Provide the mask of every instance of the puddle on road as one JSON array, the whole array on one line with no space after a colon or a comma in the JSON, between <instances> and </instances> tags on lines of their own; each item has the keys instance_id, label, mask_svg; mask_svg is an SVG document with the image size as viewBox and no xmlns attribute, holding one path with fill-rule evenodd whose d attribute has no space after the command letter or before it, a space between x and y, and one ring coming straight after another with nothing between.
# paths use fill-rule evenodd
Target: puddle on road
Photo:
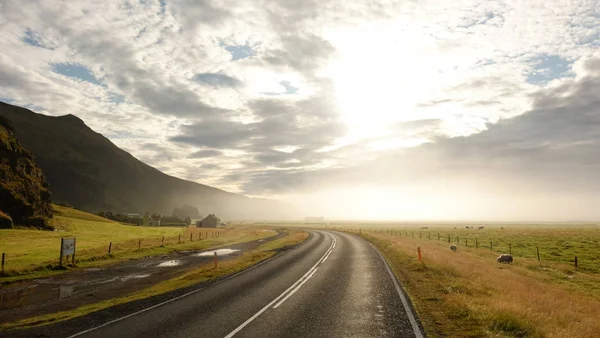
<instances>
[{"instance_id":1,"label":"puddle on road","mask_svg":"<svg viewBox=\"0 0 600 338\"><path fill-rule=\"evenodd\" d=\"M169 261L166 261L161 263L156 266L158 267L168 267L177 266L181 264L182 263L178 260L173 260Z\"/></svg>"},{"instance_id":2,"label":"puddle on road","mask_svg":"<svg viewBox=\"0 0 600 338\"><path fill-rule=\"evenodd\" d=\"M218 256L227 255L240 251L240 250L225 248L227 249L220 249L213 251L199 253L194 255L195 256L205 257L208 256L214 256L214 252L216 252Z\"/></svg>"},{"instance_id":3,"label":"puddle on road","mask_svg":"<svg viewBox=\"0 0 600 338\"><path fill-rule=\"evenodd\" d=\"M146 278L150 276L150 274L140 274L138 275L131 275L125 276L120 278L121 282L125 282L132 279L137 279Z\"/></svg>"}]
</instances>

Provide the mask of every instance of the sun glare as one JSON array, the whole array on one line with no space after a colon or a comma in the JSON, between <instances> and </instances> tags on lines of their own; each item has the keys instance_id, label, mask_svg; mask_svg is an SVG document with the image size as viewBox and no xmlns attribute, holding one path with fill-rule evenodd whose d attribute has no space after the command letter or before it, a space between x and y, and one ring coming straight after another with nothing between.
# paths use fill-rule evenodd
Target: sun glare
<instances>
[{"instance_id":1,"label":"sun glare","mask_svg":"<svg viewBox=\"0 0 600 338\"><path fill-rule=\"evenodd\" d=\"M341 113L349 129L350 137L357 139L385 136L396 123L415 119L414 108L431 90L434 73L424 65L425 60L415 51L421 47L415 42L398 32L398 27L393 24L374 24L364 29L331 32L330 38L338 51L338 57L330 63L326 71L334 80L336 100Z\"/></svg>"}]
</instances>

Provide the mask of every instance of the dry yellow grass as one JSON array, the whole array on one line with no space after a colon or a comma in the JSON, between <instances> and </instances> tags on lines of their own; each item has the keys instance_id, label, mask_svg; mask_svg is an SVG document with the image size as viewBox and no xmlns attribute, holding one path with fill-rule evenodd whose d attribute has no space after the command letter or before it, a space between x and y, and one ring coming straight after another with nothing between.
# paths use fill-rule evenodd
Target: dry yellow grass
<instances>
[{"instance_id":1,"label":"dry yellow grass","mask_svg":"<svg viewBox=\"0 0 600 338\"><path fill-rule=\"evenodd\" d=\"M600 333L600 300L591 293L554 279L542 270L536 271L524 265L497 264L494 258L497 254L459 248L455 254L449 250L447 245L410 238L371 234L362 235L378 246L411 296L428 334L433 337L598 337ZM573 279L593 280L597 277L577 272L570 272ZM416 251L420 245L423 255L423 263L418 263Z\"/></svg>"}]
</instances>

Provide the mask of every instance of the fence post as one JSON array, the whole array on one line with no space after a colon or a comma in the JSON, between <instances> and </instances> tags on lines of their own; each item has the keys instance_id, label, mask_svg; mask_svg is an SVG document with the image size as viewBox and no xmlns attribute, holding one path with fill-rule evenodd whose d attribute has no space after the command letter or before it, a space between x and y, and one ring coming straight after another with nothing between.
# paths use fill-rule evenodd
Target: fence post
<instances>
[{"instance_id":1,"label":"fence post","mask_svg":"<svg viewBox=\"0 0 600 338\"><path fill-rule=\"evenodd\" d=\"M449 233L448 238L448 243L452 242L451 241L451 238Z\"/></svg>"},{"instance_id":2,"label":"fence post","mask_svg":"<svg viewBox=\"0 0 600 338\"><path fill-rule=\"evenodd\" d=\"M141 238L138 243L138 250L141 249Z\"/></svg>"},{"instance_id":3,"label":"fence post","mask_svg":"<svg viewBox=\"0 0 600 338\"><path fill-rule=\"evenodd\" d=\"M202 239L201 238L201 232L199 232L198 236L198 240Z\"/></svg>"},{"instance_id":4,"label":"fence post","mask_svg":"<svg viewBox=\"0 0 600 338\"><path fill-rule=\"evenodd\" d=\"M493 245L491 241L490 244L490 250L493 251Z\"/></svg>"},{"instance_id":5,"label":"fence post","mask_svg":"<svg viewBox=\"0 0 600 338\"><path fill-rule=\"evenodd\" d=\"M512 254L512 247L510 242L509 244L509 254L513 255Z\"/></svg>"},{"instance_id":6,"label":"fence post","mask_svg":"<svg viewBox=\"0 0 600 338\"><path fill-rule=\"evenodd\" d=\"M192 242L192 239L193 233L190 233L190 242Z\"/></svg>"},{"instance_id":7,"label":"fence post","mask_svg":"<svg viewBox=\"0 0 600 338\"><path fill-rule=\"evenodd\" d=\"M74 248L72 258L72 264L76 263L75 262L76 248L76 238L73 239L73 244Z\"/></svg>"},{"instance_id":8,"label":"fence post","mask_svg":"<svg viewBox=\"0 0 600 338\"><path fill-rule=\"evenodd\" d=\"M536 247L537 256L538 262L542 261L540 260L539 247Z\"/></svg>"},{"instance_id":9,"label":"fence post","mask_svg":"<svg viewBox=\"0 0 600 338\"><path fill-rule=\"evenodd\" d=\"M109 242L108 253L110 256L111 252L112 242Z\"/></svg>"},{"instance_id":10,"label":"fence post","mask_svg":"<svg viewBox=\"0 0 600 338\"><path fill-rule=\"evenodd\" d=\"M62 267L63 253L63 244L64 240L65 239L61 238L61 247L60 251L59 266Z\"/></svg>"},{"instance_id":11,"label":"fence post","mask_svg":"<svg viewBox=\"0 0 600 338\"><path fill-rule=\"evenodd\" d=\"M478 247L478 239L476 238L475 241L475 245L477 249Z\"/></svg>"},{"instance_id":12,"label":"fence post","mask_svg":"<svg viewBox=\"0 0 600 338\"><path fill-rule=\"evenodd\" d=\"M182 243L181 242L181 234L179 234L178 240L178 244Z\"/></svg>"},{"instance_id":13,"label":"fence post","mask_svg":"<svg viewBox=\"0 0 600 338\"><path fill-rule=\"evenodd\" d=\"M164 234L162 237L161 243L161 247L165 246L164 245Z\"/></svg>"},{"instance_id":14,"label":"fence post","mask_svg":"<svg viewBox=\"0 0 600 338\"><path fill-rule=\"evenodd\" d=\"M465 246L468 247L468 240L469 239L465 238Z\"/></svg>"},{"instance_id":15,"label":"fence post","mask_svg":"<svg viewBox=\"0 0 600 338\"><path fill-rule=\"evenodd\" d=\"M457 244L459 244L459 238L457 235L456 240Z\"/></svg>"},{"instance_id":16,"label":"fence post","mask_svg":"<svg viewBox=\"0 0 600 338\"><path fill-rule=\"evenodd\" d=\"M2 253L2 257L1 266L0 275L2 276L4 275L5 259L5 253Z\"/></svg>"},{"instance_id":17,"label":"fence post","mask_svg":"<svg viewBox=\"0 0 600 338\"><path fill-rule=\"evenodd\" d=\"M428 237L429 241L431 239L431 235L429 231L428 233Z\"/></svg>"},{"instance_id":18,"label":"fence post","mask_svg":"<svg viewBox=\"0 0 600 338\"><path fill-rule=\"evenodd\" d=\"M576 255L574 259L574 263L576 270L578 267L578 259ZM4 255L3 253L2 266L3 268L4 266Z\"/></svg>"}]
</instances>

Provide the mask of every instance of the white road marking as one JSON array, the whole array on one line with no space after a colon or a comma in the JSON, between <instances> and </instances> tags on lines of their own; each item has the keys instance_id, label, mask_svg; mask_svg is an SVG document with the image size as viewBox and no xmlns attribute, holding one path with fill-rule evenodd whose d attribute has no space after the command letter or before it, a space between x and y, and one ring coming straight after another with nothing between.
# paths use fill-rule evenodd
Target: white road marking
<instances>
[{"instance_id":1,"label":"white road marking","mask_svg":"<svg viewBox=\"0 0 600 338\"><path fill-rule=\"evenodd\" d=\"M333 238L333 241L329 248L325 253L314 266L310 269L299 279L287 289L256 313L226 336L223 338L231 338L263 313L264 312L283 297L291 290L295 288L298 284L303 282L309 275L312 277L312 273L316 272L316 267L321 263L327 254L332 250L335 243L335 238L330 235L331 238Z\"/></svg>"},{"instance_id":2,"label":"white road marking","mask_svg":"<svg viewBox=\"0 0 600 338\"><path fill-rule=\"evenodd\" d=\"M327 255L322 262L323 263L324 263L332 252L331 250Z\"/></svg>"},{"instance_id":3,"label":"white road marking","mask_svg":"<svg viewBox=\"0 0 600 338\"><path fill-rule=\"evenodd\" d=\"M304 284L315 274L318 269L314 269L310 275L305 279L293 290L289 293L288 293L286 297L285 297L278 303L274 306L273 305L273 309L275 309L279 307L282 304L290 297L299 290L302 286Z\"/></svg>"},{"instance_id":4,"label":"white road marking","mask_svg":"<svg viewBox=\"0 0 600 338\"><path fill-rule=\"evenodd\" d=\"M109 325L140 314L172 302L196 293L224 282L256 268L271 261L272 260L279 257L289 251L287 251L282 254L276 255L268 259L249 268L236 273L204 287L197 289L176 297L152 306L141 310L116 319L109 321L105 323L77 333L70 336L67 338L77 337L88 333Z\"/></svg>"},{"instance_id":5,"label":"white road marking","mask_svg":"<svg viewBox=\"0 0 600 338\"><path fill-rule=\"evenodd\" d=\"M411 325L416 338L425 338L421 331L410 306L398 282L389 265L381 253L377 250L373 244L367 242L377 253L383 262L385 266L387 271L391 278L398 294L400 298Z\"/></svg>"}]
</instances>

